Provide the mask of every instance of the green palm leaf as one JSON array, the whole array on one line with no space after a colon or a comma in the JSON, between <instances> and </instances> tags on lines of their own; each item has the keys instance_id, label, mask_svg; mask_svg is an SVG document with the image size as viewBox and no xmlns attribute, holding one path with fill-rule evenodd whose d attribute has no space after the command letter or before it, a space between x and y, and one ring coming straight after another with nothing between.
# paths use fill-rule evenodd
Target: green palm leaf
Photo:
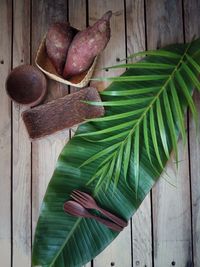
<instances>
[{"instance_id":1,"label":"green palm leaf","mask_svg":"<svg viewBox=\"0 0 200 267\"><path fill-rule=\"evenodd\" d=\"M160 154L160 152L158 144L156 132L155 127L155 122L154 113L153 109L150 109L150 128L153 144L155 152L156 155L159 163L162 169L163 167L163 165L162 160Z\"/></svg>"},{"instance_id":2,"label":"green palm leaf","mask_svg":"<svg viewBox=\"0 0 200 267\"><path fill-rule=\"evenodd\" d=\"M184 95L185 95L185 99L187 100L188 104L194 118L196 125L197 125L198 118L197 114L197 110L196 110L194 102L192 98L192 97L188 91L188 89L183 77L181 76L179 72L176 73L176 78L181 88Z\"/></svg>"},{"instance_id":3,"label":"green palm leaf","mask_svg":"<svg viewBox=\"0 0 200 267\"><path fill-rule=\"evenodd\" d=\"M172 64L159 63L155 63L151 62L152 63L140 62L136 63L138 64L130 64L132 63L126 64L121 64L109 67L104 68L105 70L112 69L120 68L124 68L128 69L131 68L140 69L138 68L147 69L169 69L174 68L174 65Z\"/></svg>"},{"instance_id":4,"label":"green palm leaf","mask_svg":"<svg viewBox=\"0 0 200 267\"><path fill-rule=\"evenodd\" d=\"M127 131L120 132L120 133L106 138L104 139L96 140L93 142L109 142L115 140L119 138L121 138L128 135L130 131L131 130L127 130Z\"/></svg>"},{"instance_id":5,"label":"green palm leaf","mask_svg":"<svg viewBox=\"0 0 200 267\"><path fill-rule=\"evenodd\" d=\"M140 142L139 144L140 139L140 135L139 124L136 128L135 132L134 145L134 171L135 179L135 183L136 197L138 192L137 189L138 191L139 177L139 152L140 146L139 148Z\"/></svg>"},{"instance_id":6,"label":"green palm leaf","mask_svg":"<svg viewBox=\"0 0 200 267\"><path fill-rule=\"evenodd\" d=\"M105 106L106 113L104 118L94 119L80 126L75 136L64 148L60 156L54 173L49 185L43 202L39 219L36 230L33 249L33 265L57 267L74 267L81 266L92 259L101 251L116 237L117 233L109 229L94 220L73 217L63 212L63 203L70 199L71 191L77 188L91 193L100 204L112 212L127 220L133 215L160 175L173 148L178 162L177 141L180 132L185 140L184 114L188 106L197 121L197 112L192 98L193 86L200 86L197 78L200 73L200 39L188 44L178 44L169 46L160 50L140 52L133 56L145 56L142 62L132 64L122 76L107 78L113 82L102 94L102 103L91 103ZM153 63L154 68L149 66Z\"/></svg>"},{"instance_id":7,"label":"green palm leaf","mask_svg":"<svg viewBox=\"0 0 200 267\"><path fill-rule=\"evenodd\" d=\"M200 91L200 83L198 79L188 66L183 62L182 64L184 69L188 76L191 80L196 88Z\"/></svg>"},{"instance_id":8,"label":"green palm leaf","mask_svg":"<svg viewBox=\"0 0 200 267\"><path fill-rule=\"evenodd\" d=\"M151 163L152 163L150 149L148 130L148 125L147 116L146 113L143 119L143 127L144 141L146 149L146 152Z\"/></svg>"},{"instance_id":9,"label":"green palm leaf","mask_svg":"<svg viewBox=\"0 0 200 267\"><path fill-rule=\"evenodd\" d=\"M125 82L142 81L149 81L162 80L168 77L169 76L165 74L161 74L155 75L155 74L153 75L143 75L129 76L111 77L92 78L91 80L98 81L103 81L105 80L119 82Z\"/></svg>"},{"instance_id":10,"label":"green palm leaf","mask_svg":"<svg viewBox=\"0 0 200 267\"><path fill-rule=\"evenodd\" d=\"M92 136L108 133L115 131L116 131L127 128L128 127L133 126L135 124L136 120L132 120L121 124L116 125L105 129L93 132L88 133L84 133L77 135L77 137L88 136Z\"/></svg>"},{"instance_id":11,"label":"green palm leaf","mask_svg":"<svg viewBox=\"0 0 200 267\"><path fill-rule=\"evenodd\" d=\"M106 90L101 92L100 94L102 95L119 96L128 96L140 94L146 93L150 93L154 90L156 90L160 89L160 86L156 86L158 87L141 88L137 89L137 88L130 90L132 89L119 91L108 91Z\"/></svg>"},{"instance_id":12,"label":"green palm leaf","mask_svg":"<svg viewBox=\"0 0 200 267\"><path fill-rule=\"evenodd\" d=\"M171 143L172 141L173 147L175 152L176 162L178 162L178 154L177 141L176 126L174 122L171 108L167 92L165 91L164 90L163 95L164 105L167 116L167 121L170 133L171 139Z\"/></svg>"},{"instance_id":13,"label":"green palm leaf","mask_svg":"<svg viewBox=\"0 0 200 267\"><path fill-rule=\"evenodd\" d=\"M121 168L122 164L123 152L124 147L123 142L120 147L117 159L116 166L114 181L115 186L117 186L119 178L120 178Z\"/></svg>"},{"instance_id":14,"label":"green palm leaf","mask_svg":"<svg viewBox=\"0 0 200 267\"><path fill-rule=\"evenodd\" d=\"M199 74L200 71L200 67L198 63L188 54L186 54L186 57L191 64L196 70Z\"/></svg>"},{"instance_id":15,"label":"green palm leaf","mask_svg":"<svg viewBox=\"0 0 200 267\"><path fill-rule=\"evenodd\" d=\"M181 133L184 144L186 143L186 137L184 121L183 112L181 108L179 97L178 97L174 83L171 81L170 80L170 85L172 97L173 98L174 106L176 111L177 119L179 125L179 129Z\"/></svg>"},{"instance_id":16,"label":"green palm leaf","mask_svg":"<svg viewBox=\"0 0 200 267\"><path fill-rule=\"evenodd\" d=\"M116 144L115 144L111 146L110 146L96 154L91 157L83 163L80 167L82 167L86 165L91 163L99 158L100 158L106 155L120 146L120 144L118 143Z\"/></svg>"},{"instance_id":17,"label":"green palm leaf","mask_svg":"<svg viewBox=\"0 0 200 267\"><path fill-rule=\"evenodd\" d=\"M168 159L169 157L169 150L167 140L166 134L165 127L163 119L162 111L161 108L160 99L158 98L156 102L156 110L158 123L160 134L160 135L162 142L165 153L167 157Z\"/></svg>"},{"instance_id":18,"label":"green palm leaf","mask_svg":"<svg viewBox=\"0 0 200 267\"><path fill-rule=\"evenodd\" d=\"M123 106L139 104L145 101L149 101L153 99L153 97L144 97L146 98L142 97L144 98L137 98L125 100L113 101L98 102L92 101L82 101L85 103L93 105L102 106Z\"/></svg>"},{"instance_id":19,"label":"green palm leaf","mask_svg":"<svg viewBox=\"0 0 200 267\"><path fill-rule=\"evenodd\" d=\"M152 50L139 52L129 56L128 58L130 58L145 56L156 56L160 57L173 58L177 59L181 57L181 53L180 55L176 53L166 50L163 50L162 49L155 51L156 50Z\"/></svg>"},{"instance_id":20,"label":"green palm leaf","mask_svg":"<svg viewBox=\"0 0 200 267\"><path fill-rule=\"evenodd\" d=\"M106 190L107 190L111 182L115 166L116 158L116 152L112 158L111 165L110 163L110 168L108 172L107 177Z\"/></svg>"},{"instance_id":21,"label":"green palm leaf","mask_svg":"<svg viewBox=\"0 0 200 267\"><path fill-rule=\"evenodd\" d=\"M96 122L109 121L121 119L126 118L130 116L136 115L139 114L145 110L144 108L142 109L140 109L131 111L118 114L109 116L106 116L102 117L89 120L87 121L90 122L88 121L92 122Z\"/></svg>"},{"instance_id":22,"label":"green palm leaf","mask_svg":"<svg viewBox=\"0 0 200 267\"><path fill-rule=\"evenodd\" d=\"M131 153L132 136L130 133L129 136L128 136L126 145L124 155L124 176L126 183L127 181L127 176L130 159Z\"/></svg>"}]
</instances>

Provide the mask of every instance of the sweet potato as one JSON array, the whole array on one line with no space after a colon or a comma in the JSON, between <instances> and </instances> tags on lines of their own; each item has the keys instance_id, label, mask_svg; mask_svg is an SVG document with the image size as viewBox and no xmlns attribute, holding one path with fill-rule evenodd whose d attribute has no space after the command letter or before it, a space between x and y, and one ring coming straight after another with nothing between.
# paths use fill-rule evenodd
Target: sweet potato
<instances>
[{"instance_id":1,"label":"sweet potato","mask_svg":"<svg viewBox=\"0 0 200 267\"><path fill-rule=\"evenodd\" d=\"M94 59L106 46L110 38L110 19L112 15L112 11L109 11L104 14L102 18L96 22L93 26L86 29L76 34L69 48L65 65L63 75L64 78L68 78L72 76L77 75L89 69Z\"/></svg>"},{"instance_id":2,"label":"sweet potato","mask_svg":"<svg viewBox=\"0 0 200 267\"><path fill-rule=\"evenodd\" d=\"M56 70L59 75L62 75L68 50L68 49L73 38L75 33L74 34L73 28L71 28L69 23L57 23L59 22L52 24L49 29L46 36L46 42L45 40L46 46L46 50L49 58L54 66Z\"/></svg>"}]
</instances>

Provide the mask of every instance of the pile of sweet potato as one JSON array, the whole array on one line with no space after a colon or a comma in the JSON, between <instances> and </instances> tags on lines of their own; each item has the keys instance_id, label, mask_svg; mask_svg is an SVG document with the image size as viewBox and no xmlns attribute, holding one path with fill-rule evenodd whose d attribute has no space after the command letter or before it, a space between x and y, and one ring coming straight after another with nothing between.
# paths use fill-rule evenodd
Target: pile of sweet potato
<instances>
[{"instance_id":1,"label":"pile of sweet potato","mask_svg":"<svg viewBox=\"0 0 200 267\"><path fill-rule=\"evenodd\" d=\"M81 74L83 72L88 70L93 62L94 58L105 48L110 38L110 19L112 15L112 11L109 11L104 14L102 18L96 22L93 26L89 27L82 31L78 31L71 27L69 23L54 23L49 29L47 33L46 40L46 49L48 56L55 68L58 74L62 76L67 79L73 76Z\"/></svg>"}]
</instances>

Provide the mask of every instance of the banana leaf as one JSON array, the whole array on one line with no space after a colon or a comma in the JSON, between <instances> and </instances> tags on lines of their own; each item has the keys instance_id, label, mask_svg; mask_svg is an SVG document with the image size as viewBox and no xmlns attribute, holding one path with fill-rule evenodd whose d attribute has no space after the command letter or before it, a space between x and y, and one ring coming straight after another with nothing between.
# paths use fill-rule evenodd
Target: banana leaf
<instances>
[{"instance_id":1,"label":"banana leaf","mask_svg":"<svg viewBox=\"0 0 200 267\"><path fill-rule=\"evenodd\" d=\"M33 264L47 267L78 267L88 262L106 248L118 234L92 219L77 218L66 214L63 210L63 203L70 199L70 194L76 188L92 194L100 205L119 216L127 220L131 218L162 173L173 149L178 163L177 142L180 133L185 142L186 139L186 130L184 124L184 117L187 107L189 107L197 124L197 112L192 97L194 85L200 91L200 84L198 78L200 71L200 39L187 44L174 44L156 51L147 51L138 53L132 56L144 56L143 60L137 63L124 63L110 68L124 67L125 71L121 76L106 78L112 81L111 85L101 93L102 103L87 103L94 105L105 105L105 117L91 120L80 126L75 135L64 148L58 159L53 176L48 186L42 205L36 229L32 257Z\"/></svg>"}]
</instances>

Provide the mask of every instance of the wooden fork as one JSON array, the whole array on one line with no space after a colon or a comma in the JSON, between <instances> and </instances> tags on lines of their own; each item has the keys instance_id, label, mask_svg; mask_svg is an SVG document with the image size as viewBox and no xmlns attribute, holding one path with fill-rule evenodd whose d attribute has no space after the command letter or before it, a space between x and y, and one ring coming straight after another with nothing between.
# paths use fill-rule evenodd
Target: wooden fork
<instances>
[{"instance_id":1,"label":"wooden fork","mask_svg":"<svg viewBox=\"0 0 200 267\"><path fill-rule=\"evenodd\" d=\"M92 215L92 214L88 212L88 210L81 205L75 201L68 201L64 203L64 211L71 215L78 217L90 218L95 219L105 225L109 228L115 231L117 231L119 232L123 230L123 228L115 223L108 220L106 220L95 215Z\"/></svg>"},{"instance_id":2,"label":"wooden fork","mask_svg":"<svg viewBox=\"0 0 200 267\"><path fill-rule=\"evenodd\" d=\"M117 224L123 227L125 227L129 224L128 223L115 215L104 209L98 206L96 202L93 197L88 194L84 192L82 192L78 190L74 190L71 195L71 196L73 199L84 207L88 209L95 209L99 211L103 214L108 218Z\"/></svg>"}]
</instances>

